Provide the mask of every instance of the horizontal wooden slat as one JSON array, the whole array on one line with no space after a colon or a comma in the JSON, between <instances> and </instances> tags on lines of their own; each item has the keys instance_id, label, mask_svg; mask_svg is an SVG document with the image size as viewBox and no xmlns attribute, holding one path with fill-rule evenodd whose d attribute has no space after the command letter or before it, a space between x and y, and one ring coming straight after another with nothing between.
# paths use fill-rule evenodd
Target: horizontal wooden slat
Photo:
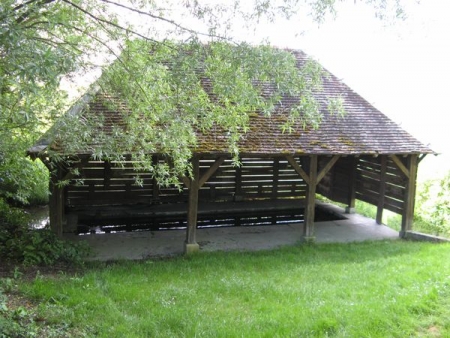
<instances>
[{"instance_id":1,"label":"horizontal wooden slat","mask_svg":"<svg viewBox=\"0 0 450 338\"><path fill-rule=\"evenodd\" d=\"M199 199L210 201L233 201L237 192L242 200L263 199L275 199L304 198L306 191L306 184L299 176L286 159L280 158L276 160L277 165L276 174L274 168L274 160L270 158L242 158L240 168L234 166L231 160L224 160L214 173L208 178L199 192ZM180 191L176 188L167 188L155 187L151 173L139 173L134 170L132 161L125 163L123 167L112 163L111 166L101 161L91 161L80 171L83 184L75 185L76 179L66 189L67 205L81 206L85 205L149 203L187 201L187 188ZM200 172L204 176L215 163L215 159L200 160ZM236 173L238 168L241 176L240 187L236 187ZM135 176L141 178L142 186L136 184ZM300 164L300 159L296 156L295 160Z\"/></svg>"}]
</instances>

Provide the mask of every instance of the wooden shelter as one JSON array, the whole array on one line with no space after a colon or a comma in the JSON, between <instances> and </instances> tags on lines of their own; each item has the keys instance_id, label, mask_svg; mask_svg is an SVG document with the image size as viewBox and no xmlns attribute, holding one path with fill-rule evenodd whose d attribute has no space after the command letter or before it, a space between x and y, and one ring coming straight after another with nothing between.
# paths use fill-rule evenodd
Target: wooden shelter
<instances>
[{"instance_id":1,"label":"wooden shelter","mask_svg":"<svg viewBox=\"0 0 450 338\"><path fill-rule=\"evenodd\" d=\"M276 224L291 214L303 220L303 241L314 241L315 194L320 194L331 200L346 204L348 213L353 211L356 199L375 205L378 211L376 221L381 224L383 210L386 209L402 215L402 225L400 233L402 237L412 228L417 169L421 158L434 152L414 138L330 73L323 81L324 90L316 95L325 117L317 130L303 130L299 123L293 133L282 133L279 122L285 118L282 109L276 109L270 117L260 113L250 114L250 129L240 143L241 167L236 167L232 164L225 135L215 130L205 133L197 132L198 146L192 156L193 178L183 178L184 187L182 192L175 188L160 188L149 173L138 173L143 180L143 186L135 186L133 177L135 173L131 165L118 166L113 162L93 160L89 153L79 152L78 160L71 165L77 167L84 184L71 183L63 188L56 183L62 179L75 179L67 167L59 166L51 177L50 222L52 229L59 235L66 231L74 231L74 225L91 224L103 225L106 230L131 230L144 223L151 229L186 227L186 252L195 251L198 247L195 230L207 220L209 225L240 225L254 222ZM70 114L103 114L106 126L121 123L117 113L103 104L102 93L85 94ZM341 117L328 113L326 97L342 97L347 114ZM42 158L45 163L51 162L46 151L52 144L44 139L29 150L30 156ZM292 51L301 67L308 58L302 51ZM297 98L283 97L283 106L288 106ZM165 160L156 152L152 157L155 162Z\"/></svg>"}]
</instances>

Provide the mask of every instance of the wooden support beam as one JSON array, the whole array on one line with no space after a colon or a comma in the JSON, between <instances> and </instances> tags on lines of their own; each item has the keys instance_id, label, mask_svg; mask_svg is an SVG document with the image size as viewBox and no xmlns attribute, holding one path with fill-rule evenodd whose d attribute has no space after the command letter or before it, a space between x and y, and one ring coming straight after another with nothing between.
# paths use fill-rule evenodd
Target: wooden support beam
<instances>
[{"instance_id":1,"label":"wooden support beam","mask_svg":"<svg viewBox=\"0 0 450 338\"><path fill-rule=\"evenodd\" d=\"M187 176L183 176L179 178L181 179L181 180L187 189L190 189L191 181Z\"/></svg>"},{"instance_id":2,"label":"wooden support beam","mask_svg":"<svg viewBox=\"0 0 450 338\"><path fill-rule=\"evenodd\" d=\"M57 180L54 173L50 173L49 189L50 193L49 198L49 215L50 227L53 233L58 234L59 232L59 226L57 220L57 201L58 193L56 185L57 184Z\"/></svg>"},{"instance_id":3,"label":"wooden support beam","mask_svg":"<svg viewBox=\"0 0 450 338\"><path fill-rule=\"evenodd\" d=\"M391 157L394 162L397 166L404 174L408 179L410 175L410 174L409 170L408 170L398 157L395 155L391 155Z\"/></svg>"},{"instance_id":4,"label":"wooden support beam","mask_svg":"<svg viewBox=\"0 0 450 338\"><path fill-rule=\"evenodd\" d=\"M292 155L286 155L285 157L294 169L309 186L309 182L310 178L297 162L295 160Z\"/></svg>"},{"instance_id":5,"label":"wooden support beam","mask_svg":"<svg viewBox=\"0 0 450 338\"><path fill-rule=\"evenodd\" d=\"M126 184L125 182L125 191L126 191L125 195L127 199L132 199L133 197L132 189L132 185L131 182L127 182Z\"/></svg>"},{"instance_id":6,"label":"wooden support beam","mask_svg":"<svg viewBox=\"0 0 450 338\"><path fill-rule=\"evenodd\" d=\"M380 183L379 196L377 208L376 221L377 224L382 224L382 218L384 206L385 196L386 187L387 165L387 159L386 155L381 155L381 160Z\"/></svg>"},{"instance_id":7,"label":"wooden support beam","mask_svg":"<svg viewBox=\"0 0 450 338\"><path fill-rule=\"evenodd\" d=\"M104 161L104 178L103 189L105 190L109 189L110 185L110 181L112 173L111 163L108 161Z\"/></svg>"},{"instance_id":8,"label":"wooden support beam","mask_svg":"<svg viewBox=\"0 0 450 338\"><path fill-rule=\"evenodd\" d=\"M407 186L405 192L404 203L402 215L402 222L401 226L400 237L404 238L407 232L411 230L412 228L414 213L414 206L416 187L416 181L418 165L418 154L411 154L408 159L408 179Z\"/></svg>"},{"instance_id":9,"label":"wooden support beam","mask_svg":"<svg viewBox=\"0 0 450 338\"><path fill-rule=\"evenodd\" d=\"M272 186L272 199L276 199L278 190L279 178L279 166L280 168L279 162L279 158L274 158L273 161L273 167Z\"/></svg>"},{"instance_id":10,"label":"wooden support beam","mask_svg":"<svg viewBox=\"0 0 450 338\"><path fill-rule=\"evenodd\" d=\"M208 180L217 170L220 166L225 160L227 158L224 156L222 156L218 158L214 163L202 177L200 178L199 183L199 188L201 188Z\"/></svg>"},{"instance_id":11,"label":"wooden support beam","mask_svg":"<svg viewBox=\"0 0 450 338\"><path fill-rule=\"evenodd\" d=\"M93 200L95 197L96 190L95 188L95 184L91 182L88 185L88 196L89 200Z\"/></svg>"},{"instance_id":12,"label":"wooden support beam","mask_svg":"<svg viewBox=\"0 0 450 338\"><path fill-rule=\"evenodd\" d=\"M242 164L235 168L235 186L234 199L235 201L239 201L243 199L242 190Z\"/></svg>"},{"instance_id":13,"label":"wooden support beam","mask_svg":"<svg viewBox=\"0 0 450 338\"><path fill-rule=\"evenodd\" d=\"M316 186L317 178L318 156L316 155L310 156L309 177L309 183L307 189L306 203L305 214L303 237L303 241L308 242L314 242L315 239L314 234L314 228L315 206L315 202Z\"/></svg>"},{"instance_id":14,"label":"wooden support beam","mask_svg":"<svg viewBox=\"0 0 450 338\"><path fill-rule=\"evenodd\" d=\"M56 233L58 237L62 238L63 232L63 227L65 219L65 215L64 210L65 204L64 187L58 186L57 184L56 188L56 192L55 190L57 196L56 201L56 220L57 232L54 233ZM60 172L58 182L59 182L64 175L65 174L62 168L59 169Z\"/></svg>"},{"instance_id":15,"label":"wooden support beam","mask_svg":"<svg viewBox=\"0 0 450 338\"><path fill-rule=\"evenodd\" d=\"M186 176L179 176L179 180L184 184L187 189L191 188L190 187L191 180ZM173 162L170 159L167 161L170 168L173 168L174 166Z\"/></svg>"},{"instance_id":16,"label":"wooden support beam","mask_svg":"<svg viewBox=\"0 0 450 338\"><path fill-rule=\"evenodd\" d=\"M317 184L318 184L328 172L330 170L340 157L339 155L336 155L331 158L331 159L327 164L320 172L317 177L316 185Z\"/></svg>"},{"instance_id":17,"label":"wooden support beam","mask_svg":"<svg viewBox=\"0 0 450 338\"><path fill-rule=\"evenodd\" d=\"M50 188L49 208L50 226L52 231L60 238L62 237L63 233L64 209L64 188L58 185L64 175L63 170L59 164L52 173L51 171L49 190Z\"/></svg>"},{"instance_id":18,"label":"wooden support beam","mask_svg":"<svg viewBox=\"0 0 450 338\"><path fill-rule=\"evenodd\" d=\"M348 190L347 199L347 206L345 210L345 212L351 214L355 212L356 189L356 178L358 161L358 157L354 156L351 160L351 170L349 174Z\"/></svg>"},{"instance_id":19,"label":"wooden support beam","mask_svg":"<svg viewBox=\"0 0 450 338\"><path fill-rule=\"evenodd\" d=\"M152 180L152 197L153 201L158 201L159 199L159 186L156 178L154 174ZM152 155L152 164L155 169L158 163L158 158L155 154L153 157Z\"/></svg>"},{"instance_id":20,"label":"wooden support beam","mask_svg":"<svg viewBox=\"0 0 450 338\"><path fill-rule=\"evenodd\" d=\"M197 219L198 209L199 178L199 159L198 155L194 155L192 159L192 172L193 176L190 181L189 188L188 210L187 217L187 225L185 247L185 253L188 254L193 253L199 251L199 246L196 240Z\"/></svg>"}]
</instances>

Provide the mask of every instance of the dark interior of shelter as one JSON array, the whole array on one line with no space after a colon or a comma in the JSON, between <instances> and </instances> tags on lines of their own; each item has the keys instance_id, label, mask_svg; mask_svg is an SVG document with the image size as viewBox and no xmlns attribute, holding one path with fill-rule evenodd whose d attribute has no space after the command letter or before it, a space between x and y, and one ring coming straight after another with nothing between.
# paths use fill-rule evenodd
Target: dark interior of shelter
<instances>
[{"instance_id":1,"label":"dark interior of shelter","mask_svg":"<svg viewBox=\"0 0 450 338\"><path fill-rule=\"evenodd\" d=\"M176 187L160 187L149 173L136 173L131 164L124 167L113 162L87 160L79 162L79 177L74 177L63 193L65 221L64 232L89 233L178 229L186 229L187 223L189 189L185 186L180 190ZM310 156L280 157L251 157L241 158L241 166L235 166L230 158L222 157L199 159L200 185L198 199L197 227L243 226L300 223L304 221L307 184L294 168L296 163L306 171L309 170ZM355 197L376 205L379 203L380 179L382 172L388 173L389 181L386 185L383 208L400 213L402 208L406 182L398 168L387 156L382 160L383 156L351 156L341 157L319 156L318 163L318 171L326 171L317 187L317 193L330 200L351 206ZM316 203L314 222L343 219L343 216L331 211L320 203ZM141 185L136 184L135 176L139 174ZM155 161L159 160L155 155Z\"/></svg>"}]
</instances>

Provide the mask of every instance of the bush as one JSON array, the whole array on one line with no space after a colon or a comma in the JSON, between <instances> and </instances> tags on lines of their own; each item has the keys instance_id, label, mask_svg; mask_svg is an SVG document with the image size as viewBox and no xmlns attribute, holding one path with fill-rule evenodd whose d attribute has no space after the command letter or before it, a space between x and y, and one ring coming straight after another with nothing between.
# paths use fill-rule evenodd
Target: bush
<instances>
[{"instance_id":1,"label":"bush","mask_svg":"<svg viewBox=\"0 0 450 338\"><path fill-rule=\"evenodd\" d=\"M418 186L416 198L414 221L413 229L416 231L450 238L450 171L447 175L440 179L429 180ZM383 216L383 223L396 230L400 230L401 224L401 215L385 210ZM356 207L357 212L367 217L376 218L376 206L357 200Z\"/></svg>"},{"instance_id":2,"label":"bush","mask_svg":"<svg viewBox=\"0 0 450 338\"><path fill-rule=\"evenodd\" d=\"M35 177L32 184L29 188L29 194L28 201L30 205L43 205L48 204L49 198L49 171L47 167L43 164L41 160L38 159L33 162L33 169Z\"/></svg>"},{"instance_id":3,"label":"bush","mask_svg":"<svg viewBox=\"0 0 450 338\"><path fill-rule=\"evenodd\" d=\"M48 203L49 194L48 190L49 174L48 170L40 160L33 161L25 157L21 154L12 153L7 156L0 154L0 196L17 204L25 205L30 204L44 204Z\"/></svg>"},{"instance_id":4,"label":"bush","mask_svg":"<svg viewBox=\"0 0 450 338\"><path fill-rule=\"evenodd\" d=\"M450 235L450 171L443 178L430 180L426 182L419 188L419 192L417 198L416 215L417 221L422 229L433 234L449 237Z\"/></svg>"},{"instance_id":5,"label":"bush","mask_svg":"<svg viewBox=\"0 0 450 338\"><path fill-rule=\"evenodd\" d=\"M76 264L80 264L86 256L88 251L86 243L75 243L59 240L55 234L48 229L43 229L37 230L29 228L29 218L27 214L20 209L9 206L4 200L0 198L0 256L1 260L5 260L26 265L51 265L57 262L64 262Z\"/></svg>"}]
</instances>

